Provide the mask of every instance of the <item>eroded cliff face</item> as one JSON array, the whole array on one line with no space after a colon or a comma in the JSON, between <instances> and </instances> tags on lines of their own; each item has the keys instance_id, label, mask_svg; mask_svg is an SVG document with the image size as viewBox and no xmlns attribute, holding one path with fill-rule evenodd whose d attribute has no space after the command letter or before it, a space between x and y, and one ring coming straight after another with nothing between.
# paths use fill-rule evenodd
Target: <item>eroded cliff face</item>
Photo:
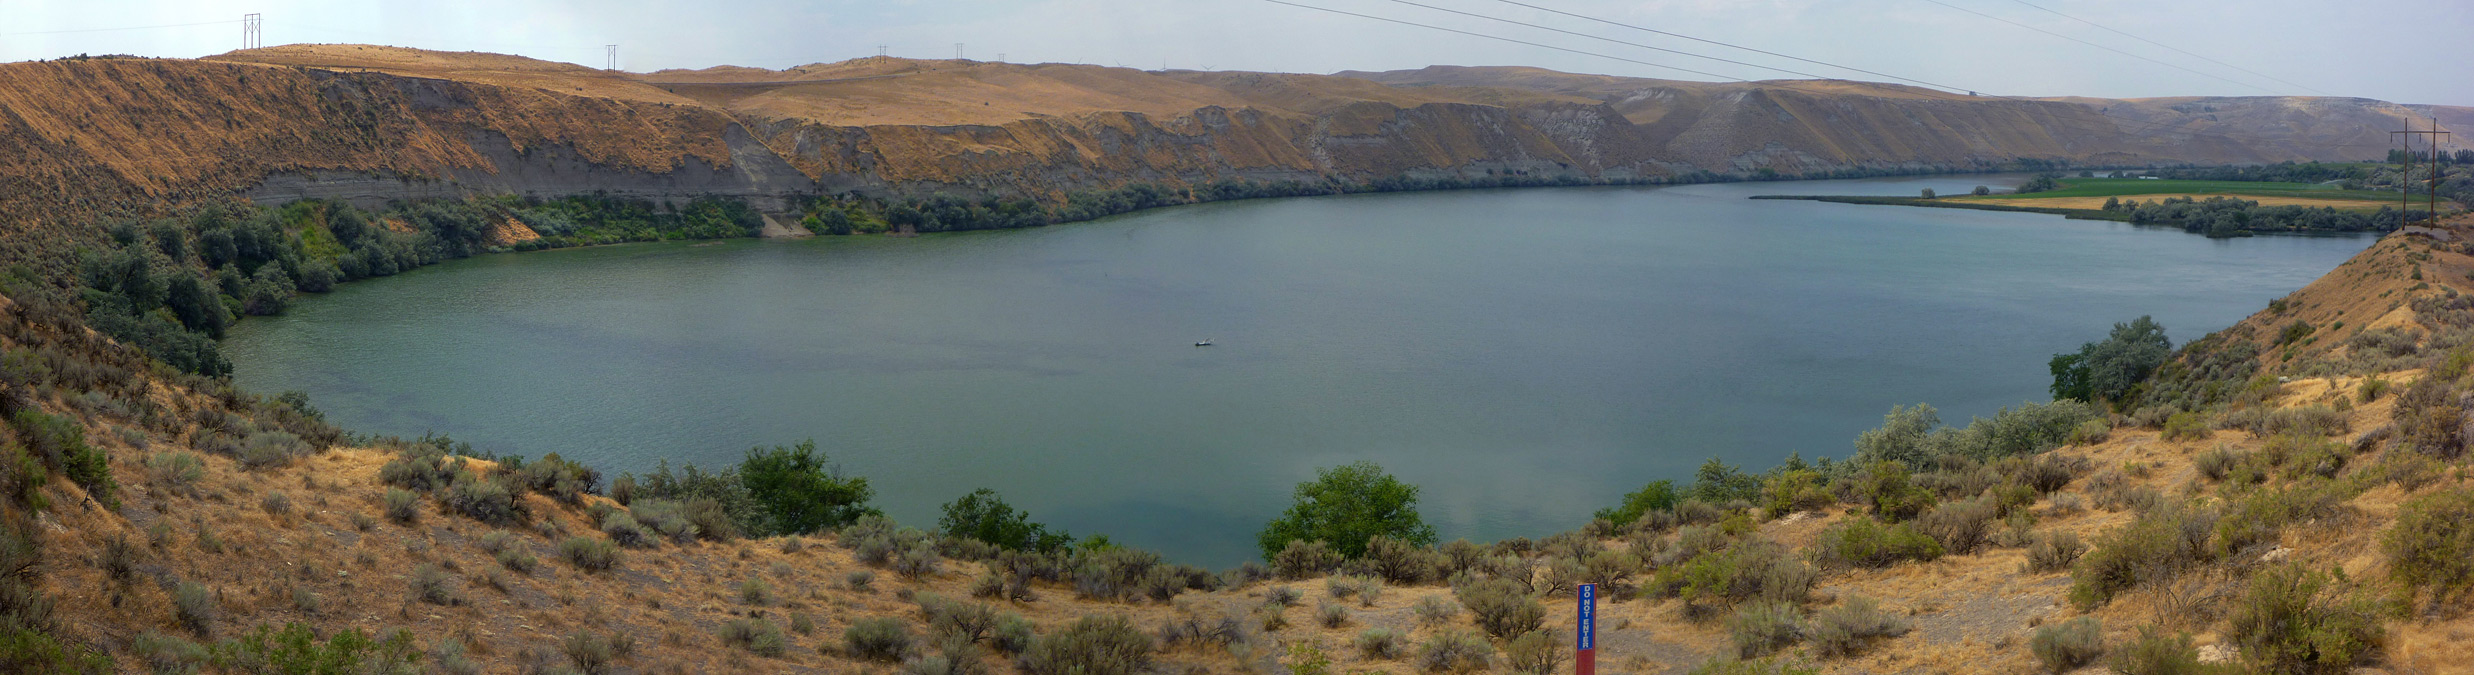
<instances>
[{"instance_id":1,"label":"eroded cliff face","mask_svg":"<svg viewBox=\"0 0 2474 675\"><path fill-rule=\"evenodd\" d=\"M1834 82L1712 84L1579 75L1516 68L1448 68L1336 75L1164 72L1082 66L867 60L778 71L738 68L632 75L514 57L333 45L250 50L204 60L94 59L0 65L0 215L11 232L90 223L101 217L150 214L234 196L274 203L312 197L366 202L479 194L554 196L600 192L660 199L729 194L777 211L798 195L852 192L898 197L940 192L1056 197L1070 190L1145 181L1177 185L1222 180L1344 180L1501 174L1640 181L1696 172L1810 174L1845 169L1987 168L2022 159L2108 164L2257 162L2378 156L2374 141L2406 108L2362 99L2159 99L2147 100L1955 98L1900 86Z\"/></svg>"}]
</instances>

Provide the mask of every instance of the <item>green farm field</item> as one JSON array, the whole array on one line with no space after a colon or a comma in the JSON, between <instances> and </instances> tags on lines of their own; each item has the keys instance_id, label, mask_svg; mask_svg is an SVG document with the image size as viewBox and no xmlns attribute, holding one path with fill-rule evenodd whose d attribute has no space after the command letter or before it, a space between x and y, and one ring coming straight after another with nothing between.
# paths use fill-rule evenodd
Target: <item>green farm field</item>
<instances>
[{"instance_id":1,"label":"green farm field","mask_svg":"<svg viewBox=\"0 0 2474 675\"><path fill-rule=\"evenodd\" d=\"M1978 199L2004 200L2161 195L2213 195L2298 198L2320 200L2392 201L2398 197L2394 193L2362 190L2345 190L2333 185L2283 182L2220 181L2120 178L2061 178L2063 189L2027 194L1997 194Z\"/></svg>"}]
</instances>

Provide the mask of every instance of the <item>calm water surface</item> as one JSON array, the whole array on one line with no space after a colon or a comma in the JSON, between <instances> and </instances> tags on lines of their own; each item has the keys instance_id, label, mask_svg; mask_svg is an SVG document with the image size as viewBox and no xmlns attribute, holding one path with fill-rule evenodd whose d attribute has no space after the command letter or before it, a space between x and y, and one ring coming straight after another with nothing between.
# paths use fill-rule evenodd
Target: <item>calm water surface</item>
<instances>
[{"instance_id":1,"label":"calm water surface","mask_svg":"<svg viewBox=\"0 0 2474 675\"><path fill-rule=\"evenodd\" d=\"M1788 454L1839 456L1892 405L1930 401L1954 422L2045 395L2047 356L2099 337L2114 322L2152 313L2178 342L2224 327L2336 266L2370 239L2273 237L2227 240L2045 215L1747 200L1749 194L1959 194L1985 176L1644 188L1541 189L1331 197L1196 205L1071 226L919 237L637 245L475 258L345 287L237 328L226 344L240 383L253 391L307 390L334 421L360 431L410 435L435 430L498 452L576 457L610 472L646 470L661 458L710 466L735 462L747 448L813 438L847 469L871 478L888 513L909 524L932 525L942 502L987 485L1048 523L1219 567L1252 557L1251 536L1318 467L1370 459L1423 488L1423 513L1446 538L1532 536L1568 529L1649 479L1683 478L1712 455L1759 470Z\"/></svg>"}]
</instances>

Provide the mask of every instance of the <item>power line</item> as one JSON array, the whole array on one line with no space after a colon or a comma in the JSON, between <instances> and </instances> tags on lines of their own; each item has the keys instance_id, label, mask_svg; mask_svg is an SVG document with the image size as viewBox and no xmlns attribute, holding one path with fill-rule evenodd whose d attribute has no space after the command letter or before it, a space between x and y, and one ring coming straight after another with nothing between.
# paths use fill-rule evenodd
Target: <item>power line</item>
<instances>
[{"instance_id":1,"label":"power line","mask_svg":"<svg viewBox=\"0 0 2474 675\"><path fill-rule=\"evenodd\" d=\"M1264 0L1275 4L1435 30L1457 34L1548 49L1702 75L1737 82L1750 82L1740 78L1606 54L1481 33L1329 8L1300 4L1283 0ZM2078 129L2086 132L2135 134L2166 126L2172 122L2144 120L2113 114L2099 109L2087 108L2090 113L2138 125L2137 129L2110 128L2104 129L2069 123L2053 115L2051 110L2041 110L2053 126ZM1761 51L1750 48L1619 23L1508 0L1498 0L1504 2L1558 14L1651 32L1752 51ZM1762 52L1796 60L1809 62L1913 82L1922 81L1806 59L1768 52ZM2373 147L2371 143L2294 143L2298 147L2337 148ZM2221 134L2193 131L2168 131L2172 133L2192 137L2216 138L2230 141L2241 142L2236 138ZM1811 94L1828 95L1833 93L1796 87L1772 82L1766 86ZM1933 89L1922 89L1919 93L1954 100L1971 100L1956 95ZM1992 97L2034 104L2046 102L2029 98L2010 96L1994 95ZM1930 86L1951 89L1957 88L1946 85L1926 83ZM1675 52L1702 58L1716 58L1682 52ZM1589 37L1616 42L1622 41L1583 35ZM1847 82L1846 80L1834 78L1823 78L1833 81ZM1495 18L1481 15L1470 15L1491 19ZM1558 30L1527 24L1522 24L1552 30ZM1515 21L1501 20L1511 23L1521 23ZM1405 2L1401 4L1417 4Z\"/></svg>"},{"instance_id":2,"label":"power line","mask_svg":"<svg viewBox=\"0 0 2474 675\"><path fill-rule=\"evenodd\" d=\"M2220 61L2159 42L2115 29L2022 0L2012 0L2020 4L2094 27L2137 40L2215 64L2326 96L2334 95L2310 87Z\"/></svg>"},{"instance_id":3,"label":"power line","mask_svg":"<svg viewBox=\"0 0 2474 675\"><path fill-rule=\"evenodd\" d=\"M141 30L218 25L241 23L245 20L224 20L203 22L108 28L78 29L0 33L0 36L14 36L83 33Z\"/></svg>"},{"instance_id":4,"label":"power line","mask_svg":"<svg viewBox=\"0 0 2474 675\"><path fill-rule=\"evenodd\" d=\"M1660 30L1548 8L1515 0L1495 0L1500 2L1565 16L1682 39L1710 44L1813 64L1953 91L1965 91L1963 88L1940 84L1811 59Z\"/></svg>"},{"instance_id":5,"label":"power line","mask_svg":"<svg viewBox=\"0 0 2474 675\"><path fill-rule=\"evenodd\" d=\"M1542 25L1411 2L1407 0L1389 0L1396 3L1438 11L1516 25L1558 33L1657 51L1786 73L1820 80L1833 80L1837 78L1746 62L1658 47L1650 45L1565 30Z\"/></svg>"},{"instance_id":6,"label":"power line","mask_svg":"<svg viewBox=\"0 0 2474 675\"><path fill-rule=\"evenodd\" d=\"M2238 85L2268 92L2274 94L2273 90L2219 76L2092 42L2085 40L1949 4L1938 0L1923 0L1930 3L1966 13L2111 52Z\"/></svg>"}]
</instances>

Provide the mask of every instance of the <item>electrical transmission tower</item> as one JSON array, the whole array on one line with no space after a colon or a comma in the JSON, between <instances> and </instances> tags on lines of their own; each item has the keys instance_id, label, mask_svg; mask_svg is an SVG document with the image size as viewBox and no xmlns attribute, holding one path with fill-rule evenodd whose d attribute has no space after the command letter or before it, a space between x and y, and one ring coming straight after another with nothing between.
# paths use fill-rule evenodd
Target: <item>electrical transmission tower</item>
<instances>
[{"instance_id":1,"label":"electrical transmission tower","mask_svg":"<svg viewBox=\"0 0 2474 675\"><path fill-rule=\"evenodd\" d=\"M607 60L607 70L614 71L618 71L618 45L615 44L605 45Z\"/></svg>"},{"instance_id":2,"label":"electrical transmission tower","mask_svg":"<svg viewBox=\"0 0 2474 675\"><path fill-rule=\"evenodd\" d=\"M955 43L955 60L965 60L964 51L965 43Z\"/></svg>"},{"instance_id":3,"label":"electrical transmission tower","mask_svg":"<svg viewBox=\"0 0 2474 675\"><path fill-rule=\"evenodd\" d=\"M877 46L877 52L876 57L879 61L887 58L889 46L881 44Z\"/></svg>"},{"instance_id":4,"label":"electrical transmission tower","mask_svg":"<svg viewBox=\"0 0 2474 675\"><path fill-rule=\"evenodd\" d=\"M255 49L263 46L262 33L262 17L260 13L245 13L242 21L243 25L243 49Z\"/></svg>"},{"instance_id":5,"label":"electrical transmission tower","mask_svg":"<svg viewBox=\"0 0 2474 675\"><path fill-rule=\"evenodd\" d=\"M2430 130L2412 130L2412 117L2406 117L2406 130L2391 132L2393 138L2404 135L2403 168L2400 179L2401 202L2400 211L2400 224L2405 223L2410 214L2410 184L2412 176L2413 155L2412 140L2417 135L2428 136L2431 156L2431 174L2427 191L2428 218L2436 220L2438 213L2436 207L2436 194L2440 176L2440 139L2451 134L2440 130L2438 120L2434 119Z\"/></svg>"}]
</instances>

